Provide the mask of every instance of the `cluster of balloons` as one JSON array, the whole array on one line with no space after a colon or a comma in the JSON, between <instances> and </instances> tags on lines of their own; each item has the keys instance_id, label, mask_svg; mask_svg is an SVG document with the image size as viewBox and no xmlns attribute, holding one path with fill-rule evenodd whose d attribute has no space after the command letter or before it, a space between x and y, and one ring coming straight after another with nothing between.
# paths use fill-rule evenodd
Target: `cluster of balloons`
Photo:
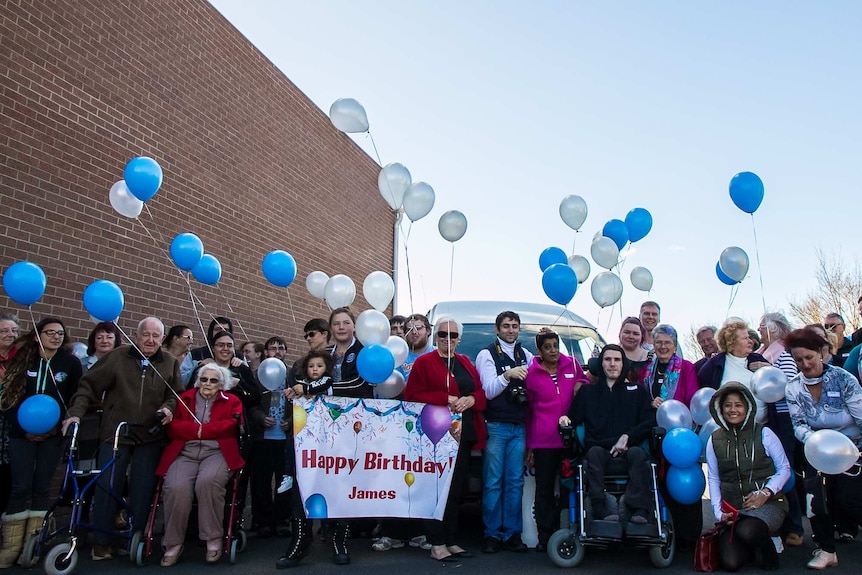
<instances>
[{"instance_id":1,"label":"cluster of balloons","mask_svg":"<svg viewBox=\"0 0 862 575\"><path fill-rule=\"evenodd\" d=\"M721 282L727 285L734 285L742 282L749 270L749 258L745 251L741 248L735 246L731 246L723 250L716 265L716 275Z\"/></svg>"},{"instance_id":2,"label":"cluster of balloons","mask_svg":"<svg viewBox=\"0 0 862 575\"><path fill-rule=\"evenodd\" d=\"M662 402L657 411L657 424L667 430L667 434L662 443L662 450L665 457L671 465L666 476L667 488L670 495L674 500L682 504L690 504L700 500L706 487L706 482L701 468L698 463L702 453L702 442L692 430L693 417L692 412L681 402L673 399ZM698 407L704 400L703 395L698 398Z\"/></svg>"},{"instance_id":3,"label":"cluster of balloons","mask_svg":"<svg viewBox=\"0 0 862 575\"><path fill-rule=\"evenodd\" d=\"M163 171L159 164L152 158L142 156L134 158L128 162L124 169L123 179L113 184L109 192L109 201L116 212L128 218L138 218L143 208L143 203L151 199L159 190L163 181Z\"/></svg>"},{"instance_id":4,"label":"cluster of balloons","mask_svg":"<svg viewBox=\"0 0 862 575\"><path fill-rule=\"evenodd\" d=\"M178 268L183 271L190 271L195 279L201 283L208 285L216 285L221 278L222 270L219 260L211 254L205 253L202 241L197 235L189 232L179 234L172 240L169 251L173 261Z\"/></svg>"},{"instance_id":5,"label":"cluster of balloons","mask_svg":"<svg viewBox=\"0 0 862 575\"><path fill-rule=\"evenodd\" d=\"M569 265L569 260L563 250L557 247L548 247L539 255L539 266L543 273L542 280L542 289L551 300L560 305L567 305L575 295L579 282L575 269Z\"/></svg>"},{"instance_id":6,"label":"cluster of balloons","mask_svg":"<svg viewBox=\"0 0 862 575\"><path fill-rule=\"evenodd\" d=\"M729 191L731 199L736 206L744 212L752 214L759 208L764 198L764 186L762 180L755 174L751 172L742 172L735 175L731 180L729 186ZM732 246L723 250L715 267L716 276L722 283L732 286L742 282L749 271L749 258L745 251L738 247Z\"/></svg>"},{"instance_id":7,"label":"cluster of balloons","mask_svg":"<svg viewBox=\"0 0 862 575\"><path fill-rule=\"evenodd\" d=\"M306 278L306 288L311 295L317 298L324 299L331 309L348 306L356 299L356 286L352 279L343 274L337 274L331 277L321 271L311 271ZM374 271L367 275L363 283L363 295L375 310L382 311L388 307L394 297L395 289L394 283L390 275L380 271Z\"/></svg>"},{"instance_id":8,"label":"cluster of balloons","mask_svg":"<svg viewBox=\"0 0 862 575\"><path fill-rule=\"evenodd\" d=\"M402 338L390 335L389 321L386 315L378 310L365 310L356 319L356 336L363 345L357 357L357 368L363 379L374 386L377 396L383 398L394 398L401 394L406 386L403 375L395 369L406 361L409 351L407 344Z\"/></svg>"}]
</instances>

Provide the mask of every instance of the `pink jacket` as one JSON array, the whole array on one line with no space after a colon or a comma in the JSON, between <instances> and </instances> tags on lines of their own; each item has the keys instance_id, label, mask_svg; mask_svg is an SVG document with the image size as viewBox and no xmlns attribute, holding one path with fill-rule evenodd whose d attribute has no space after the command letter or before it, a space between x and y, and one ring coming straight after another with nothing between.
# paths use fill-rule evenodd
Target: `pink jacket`
<instances>
[{"instance_id":1,"label":"pink jacket","mask_svg":"<svg viewBox=\"0 0 862 575\"><path fill-rule=\"evenodd\" d=\"M540 364L541 357L535 356L529 366L525 382L529 407L527 411L526 424L526 447L530 449L539 448L562 448L563 444L558 431L558 423L560 416L567 414L578 388L588 380L580 364L571 357L560 354L557 370L556 386L550 375Z\"/></svg>"}]
</instances>

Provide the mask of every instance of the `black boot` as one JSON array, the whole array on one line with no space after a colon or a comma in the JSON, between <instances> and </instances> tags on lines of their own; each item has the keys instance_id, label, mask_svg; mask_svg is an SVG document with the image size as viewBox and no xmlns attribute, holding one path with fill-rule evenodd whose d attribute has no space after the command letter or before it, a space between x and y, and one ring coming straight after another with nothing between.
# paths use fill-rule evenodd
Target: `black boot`
<instances>
[{"instance_id":1,"label":"black boot","mask_svg":"<svg viewBox=\"0 0 862 575\"><path fill-rule=\"evenodd\" d=\"M771 538L767 536L760 546L762 558L762 569L768 571L774 571L778 570L780 566L779 561L779 555Z\"/></svg>"},{"instance_id":2,"label":"black boot","mask_svg":"<svg viewBox=\"0 0 862 575\"><path fill-rule=\"evenodd\" d=\"M337 565L345 565L350 563L350 559L346 541L349 533L349 526L347 522L343 521L338 521L335 525L332 534L333 556L333 562Z\"/></svg>"},{"instance_id":3,"label":"black boot","mask_svg":"<svg viewBox=\"0 0 862 575\"><path fill-rule=\"evenodd\" d=\"M310 554L313 540L312 529L312 522L307 519L297 519L295 518L291 520L291 526L293 535L290 548L285 553L276 563L276 568L281 569L294 567L298 565L301 559Z\"/></svg>"}]
</instances>

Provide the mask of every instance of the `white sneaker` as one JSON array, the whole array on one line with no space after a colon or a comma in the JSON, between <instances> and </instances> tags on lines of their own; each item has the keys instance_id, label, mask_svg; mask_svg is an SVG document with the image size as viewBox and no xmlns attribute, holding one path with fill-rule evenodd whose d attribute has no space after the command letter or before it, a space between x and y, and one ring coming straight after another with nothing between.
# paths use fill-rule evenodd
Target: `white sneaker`
<instances>
[{"instance_id":1,"label":"white sneaker","mask_svg":"<svg viewBox=\"0 0 862 575\"><path fill-rule=\"evenodd\" d=\"M432 546L426 540L426 536L423 535L412 538L409 543L410 546L420 548L424 550L430 550Z\"/></svg>"},{"instance_id":2,"label":"white sneaker","mask_svg":"<svg viewBox=\"0 0 862 575\"><path fill-rule=\"evenodd\" d=\"M815 569L822 570L828 567L837 565L838 563L837 553L832 553L826 552L821 549L818 549L813 552L814 557L808 562L807 567L811 569Z\"/></svg>"},{"instance_id":3,"label":"white sneaker","mask_svg":"<svg viewBox=\"0 0 862 575\"><path fill-rule=\"evenodd\" d=\"M293 480L292 476L284 475L281 482L277 489L277 493L281 494L286 492L292 488L293 484Z\"/></svg>"},{"instance_id":4,"label":"white sneaker","mask_svg":"<svg viewBox=\"0 0 862 575\"><path fill-rule=\"evenodd\" d=\"M404 547L404 542L401 540L388 538L390 537L383 536L375 539L372 545L372 550L377 551L386 551L390 549L395 549Z\"/></svg>"},{"instance_id":5,"label":"white sneaker","mask_svg":"<svg viewBox=\"0 0 862 575\"><path fill-rule=\"evenodd\" d=\"M784 545L782 540L781 537L776 536L772 536L774 537L771 537L773 545L774 545L777 553L779 554L783 553L784 549Z\"/></svg>"}]
</instances>

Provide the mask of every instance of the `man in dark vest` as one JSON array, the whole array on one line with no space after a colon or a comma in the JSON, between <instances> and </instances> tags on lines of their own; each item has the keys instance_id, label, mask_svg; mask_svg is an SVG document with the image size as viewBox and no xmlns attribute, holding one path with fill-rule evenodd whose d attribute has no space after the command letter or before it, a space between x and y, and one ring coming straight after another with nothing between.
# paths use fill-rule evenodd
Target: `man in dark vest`
<instances>
[{"instance_id":1,"label":"man in dark vest","mask_svg":"<svg viewBox=\"0 0 862 575\"><path fill-rule=\"evenodd\" d=\"M522 524L522 495L524 483L525 423L527 409L526 390L524 381L532 354L517 343L520 327L520 316L512 311L503 311L495 319L496 340L477 355L476 364L488 402L485 414L488 437L483 462L483 498L482 502L485 542L482 550L486 553L495 553L501 549L520 552L527 551L521 538Z\"/></svg>"}]
</instances>

